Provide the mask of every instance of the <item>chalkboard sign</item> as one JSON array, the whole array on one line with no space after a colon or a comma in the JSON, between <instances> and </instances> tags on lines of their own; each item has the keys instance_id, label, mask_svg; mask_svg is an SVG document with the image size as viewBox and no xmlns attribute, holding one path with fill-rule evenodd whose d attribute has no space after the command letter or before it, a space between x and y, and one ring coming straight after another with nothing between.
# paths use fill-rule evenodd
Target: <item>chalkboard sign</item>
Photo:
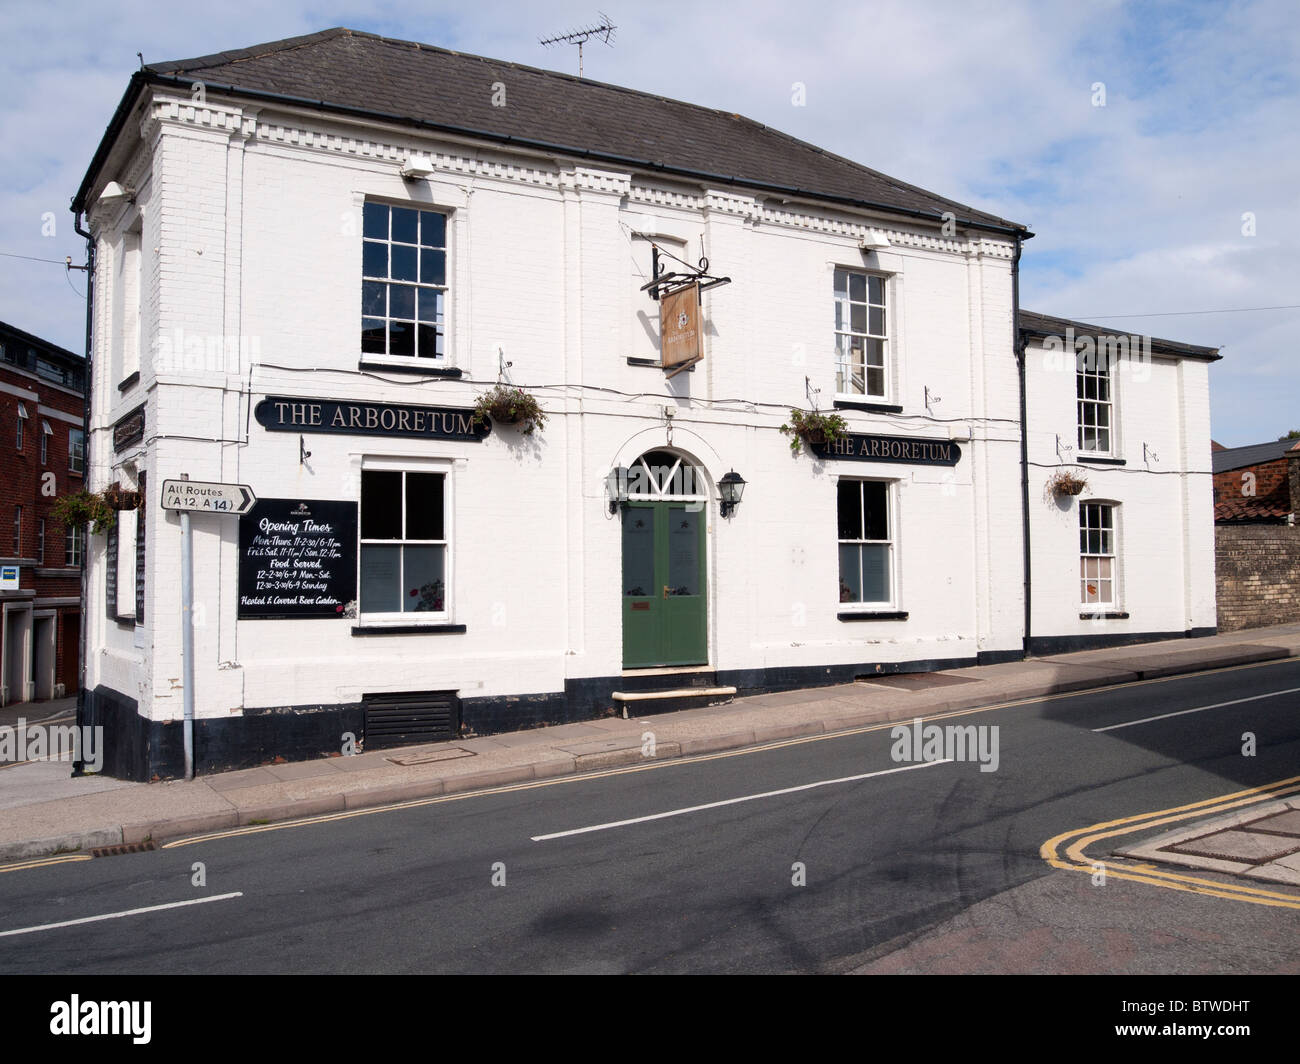
<instances>
[{"instance_id":1,"label":"chalkboard sign","mask_svg":"<svg viewBox=\"0 0 1300 1064\"><path fill-rule=\"evenodd\" d=\"M342 617L356 597L357 503L329 500L259 499L250 512L240 518L239 618L283 618Z\"/></svg>"},{"instance_id":2,"label":"chalkboard sign","mask_svg":"<svg viewBox=\"0 0 1300 1064\"><path fill-rule=\"evenodd\" d=\"M143 625L145 621L146 575L146 530L145 511L137 512L135 552L135 620L137 625ZM148 499L146 473L141 471L138 480L138 490L143 501Z\"/></svg>"}]
</instances>

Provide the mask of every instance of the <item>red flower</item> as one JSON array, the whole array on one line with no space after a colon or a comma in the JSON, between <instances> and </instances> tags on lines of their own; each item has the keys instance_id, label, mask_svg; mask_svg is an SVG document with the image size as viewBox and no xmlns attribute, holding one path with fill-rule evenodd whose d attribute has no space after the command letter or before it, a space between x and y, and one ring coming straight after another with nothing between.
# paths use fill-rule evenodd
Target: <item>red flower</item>
<instances>
[{"instance_id":1,"label":"red flower","mask_svg":"<svg viewBox=\"0 0 1300 1064\"><path fill-rule=\"evenodd\" d=\"M414 588L410 590L409 595L411 597L416 597L418 593L418 589Z\"/></svg>"}]
</instances>

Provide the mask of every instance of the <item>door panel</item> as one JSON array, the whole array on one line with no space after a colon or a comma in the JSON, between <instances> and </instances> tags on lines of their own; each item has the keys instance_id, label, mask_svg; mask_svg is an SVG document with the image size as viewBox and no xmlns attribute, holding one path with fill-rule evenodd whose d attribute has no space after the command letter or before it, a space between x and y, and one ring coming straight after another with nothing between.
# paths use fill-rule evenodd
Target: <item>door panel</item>
<instances>
[{"instance_id":1,"label":"door panel","mask_svg":"<svg viewBox=\"0 0 1300 1064\"><path fill-rule=\"evenodd\" d=\"M692 510L686 503L630 503L623 514L623 623L625 668L707 663L707 604L704 533L705 509Z\"/></svg>"},{"instance_id":2,"label":"door panel","mask_svg":"<svg viewBox=\"0 0 1300 1064\"><path fill-rule=\"evenodd\" d=\"M658 665L661 602L656 575L656 511L652 505L630 504L622 513L622 535L623 551L622 572L624 667Z\"/></svg>"}]
</instances>

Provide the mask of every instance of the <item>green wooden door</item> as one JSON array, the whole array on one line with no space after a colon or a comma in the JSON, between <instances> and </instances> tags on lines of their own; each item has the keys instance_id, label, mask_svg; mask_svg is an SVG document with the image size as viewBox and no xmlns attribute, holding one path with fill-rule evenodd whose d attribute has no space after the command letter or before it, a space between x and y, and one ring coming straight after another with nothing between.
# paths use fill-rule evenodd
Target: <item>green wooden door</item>
<instances>
[{"instance_id":1,"label":"green wooden door","mask_svg":"<svg viewBox=\"0 0 1300 1064\"><path fill-rule=\"evenodd\" d=\"M706 580L704 540L705 508L692 509L688 503L631 502L622 514L624 668L706 664Z\"/></svg>"}]
</instances>

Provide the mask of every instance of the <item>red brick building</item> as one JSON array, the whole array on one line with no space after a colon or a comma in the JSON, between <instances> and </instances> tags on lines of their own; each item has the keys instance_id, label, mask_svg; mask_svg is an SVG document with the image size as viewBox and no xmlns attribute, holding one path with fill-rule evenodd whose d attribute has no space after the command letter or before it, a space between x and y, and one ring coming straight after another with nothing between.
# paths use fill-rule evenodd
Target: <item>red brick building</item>
<instances>
[{"instance_id":1,"label":"red brick building","mask_svg":"<svg viewBox=\"0 0 1300 1064\"><path fill-rule=\"evenodd\" d=\"M84 421L86 397L84 358L0 321L0 666L0 705L70 695L78 691L81 620L81 567L84 550L84 529L68 531L53 518L51 510L58 495L81 489L85 463Z\"/></svg>"},{"instance_id":2,"label":"red brick building","mask_svg":"<svg viewBox=\"0 0 1300 1064\"><path fill-rule=\"evenodd\" d=\"M1219 631L1225 631L1300 620L1300 492L1300 441L1286 439L1244 447L1214 450L1212 457L1214 476L1216 541L1216 582Z\"/></svg>"}]
</instances>

